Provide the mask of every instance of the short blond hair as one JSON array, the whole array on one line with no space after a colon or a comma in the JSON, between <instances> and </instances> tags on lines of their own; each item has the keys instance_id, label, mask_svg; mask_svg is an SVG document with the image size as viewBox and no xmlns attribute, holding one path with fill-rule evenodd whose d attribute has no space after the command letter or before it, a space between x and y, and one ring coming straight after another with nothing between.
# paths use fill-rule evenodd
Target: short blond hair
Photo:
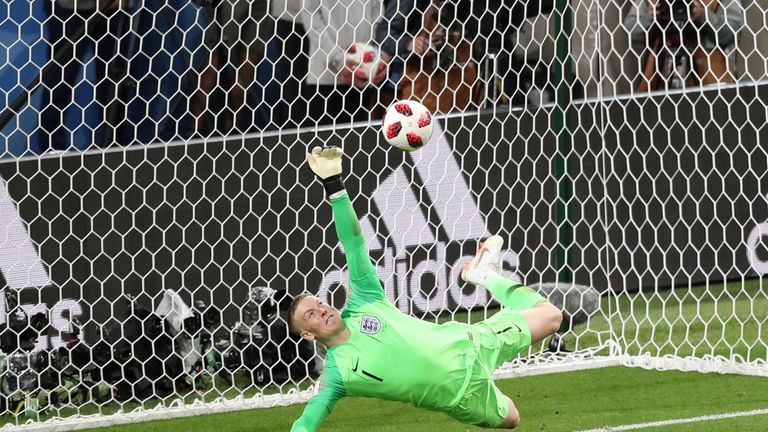
<instances>
[{"instance_id":1,"label":"short blond hair","mask_svg":"<svg viewBox=\"0 0 768 432\"><path fill-rule=\"evenodd\" d=\"M294 334L300 334L299 330L296 326L296 321L294 317L295 312L300 302L304 299L313 295L309 293L302 293L295 297L294 298L289 306L287 319L289 331Z\"/></svg>"}]
</instances>

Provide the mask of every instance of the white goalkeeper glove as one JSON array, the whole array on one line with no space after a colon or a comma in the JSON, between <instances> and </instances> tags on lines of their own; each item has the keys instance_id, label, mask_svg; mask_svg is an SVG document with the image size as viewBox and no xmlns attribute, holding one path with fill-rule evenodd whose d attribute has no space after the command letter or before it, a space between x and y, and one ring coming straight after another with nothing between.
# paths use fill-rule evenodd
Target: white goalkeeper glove
<instances>
[{"instance_id":1,"label":"white goalkeeper glove","mask_svg":"<svg viewBox=\"0 0 768 432\"><path fill-rule=\"evenodd\" d=\"M326 147L322 148L318 146L312 149L311 153L307 153L307 162L314 173L319 177L324 180L332 176L339 175L342 173L342 161L343 151L337 147Z\"/></svg>"},{"instance_id":2,"label":"white goalkeeper glove","mask_svg":"<svg viewBox=\"0 0 768 432\"><path fill-rule=\"evenodd\" d=\"M311 152L307 154L307 162L312 170L322 181L328 196L345 189L341 178L342 168L342 162L343 150L337 147L326 147L322 148L318 146L313 148Z\"/></svg>"}]
</instances>

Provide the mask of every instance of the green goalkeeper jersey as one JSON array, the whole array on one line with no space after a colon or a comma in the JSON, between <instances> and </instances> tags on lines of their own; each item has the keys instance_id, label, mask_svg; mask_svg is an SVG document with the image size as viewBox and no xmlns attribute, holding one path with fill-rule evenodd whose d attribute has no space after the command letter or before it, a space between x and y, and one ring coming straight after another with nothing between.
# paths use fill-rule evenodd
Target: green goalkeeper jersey
<instances>
[{"instance_id":1,"label":"green goalkeeper jersey","mask_svg":"<svg viewBox=\"0 0 768 432\"><path fill-rule=\"evenodd\" d=\"M348 196L345 192L331 199L337 233L345 251L350 276L347 306L340 315L351 332L350 340L328 349L320 392L310 400L302 416L294 423L292 431L315 431L332 410L337 400L345 396L359 396L407 402L419 407L435 410L445 410L457 404L467 387L476 355L472 332L479 331L466 324L454 322L438 325L420 320L403 313L388 301L367 251L358 220Z\"/></svg>"}]
</instances>

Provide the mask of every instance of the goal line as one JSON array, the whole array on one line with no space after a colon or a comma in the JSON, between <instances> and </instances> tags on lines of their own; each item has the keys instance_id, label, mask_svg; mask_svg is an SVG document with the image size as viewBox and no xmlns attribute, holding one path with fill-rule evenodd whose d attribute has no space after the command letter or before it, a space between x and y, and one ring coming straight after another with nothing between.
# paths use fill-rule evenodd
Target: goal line
<instances>
[{"instance_id":1,"label":"goal line","mask_svg":"<svg viewBox=\"0 0 768 432\"><path fill-rule=\"evenodd\" d=\"M695 423L742 417L746 417L768 415L768 409L755 409L757 410L744 411L695 417L657 421L624 425L604 427L593 429L578 431L581 432L606 432L623 431L644 429L664 426Z\"/></svg>"}]
</instances>

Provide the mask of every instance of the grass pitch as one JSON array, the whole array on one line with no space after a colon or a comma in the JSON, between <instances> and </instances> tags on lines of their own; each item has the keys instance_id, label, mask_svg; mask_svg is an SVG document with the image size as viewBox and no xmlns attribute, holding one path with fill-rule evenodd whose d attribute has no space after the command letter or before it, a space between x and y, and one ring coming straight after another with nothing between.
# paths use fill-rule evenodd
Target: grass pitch
<instances>
[{"instance_id":1,"label":"grass pitch","mask_svg":"<svg viewBox=\"0 0 768 432\"><path fill-rule=\"evenodd\" d=\"M521 431L578 431L597 428L768 408L768 379L729 375L650 371L633 368L614 367L601 369L519 378L498 381L500 388L516 402L522 417ZM484 430L479 428L463 425L442 414L418 409L406 404L361 398L345 398L338 403L333 413L321 427L321 431L336 432L368 431L375 432L438 431L454 432ZM89 430L104 432L260 432L289 431L292 423L302 413L303 405L291 406L145 423ZM643 429L647 431L667 432L674 431L768 431L768 414L746 417Z\"/></svg>"}]
</instances>

